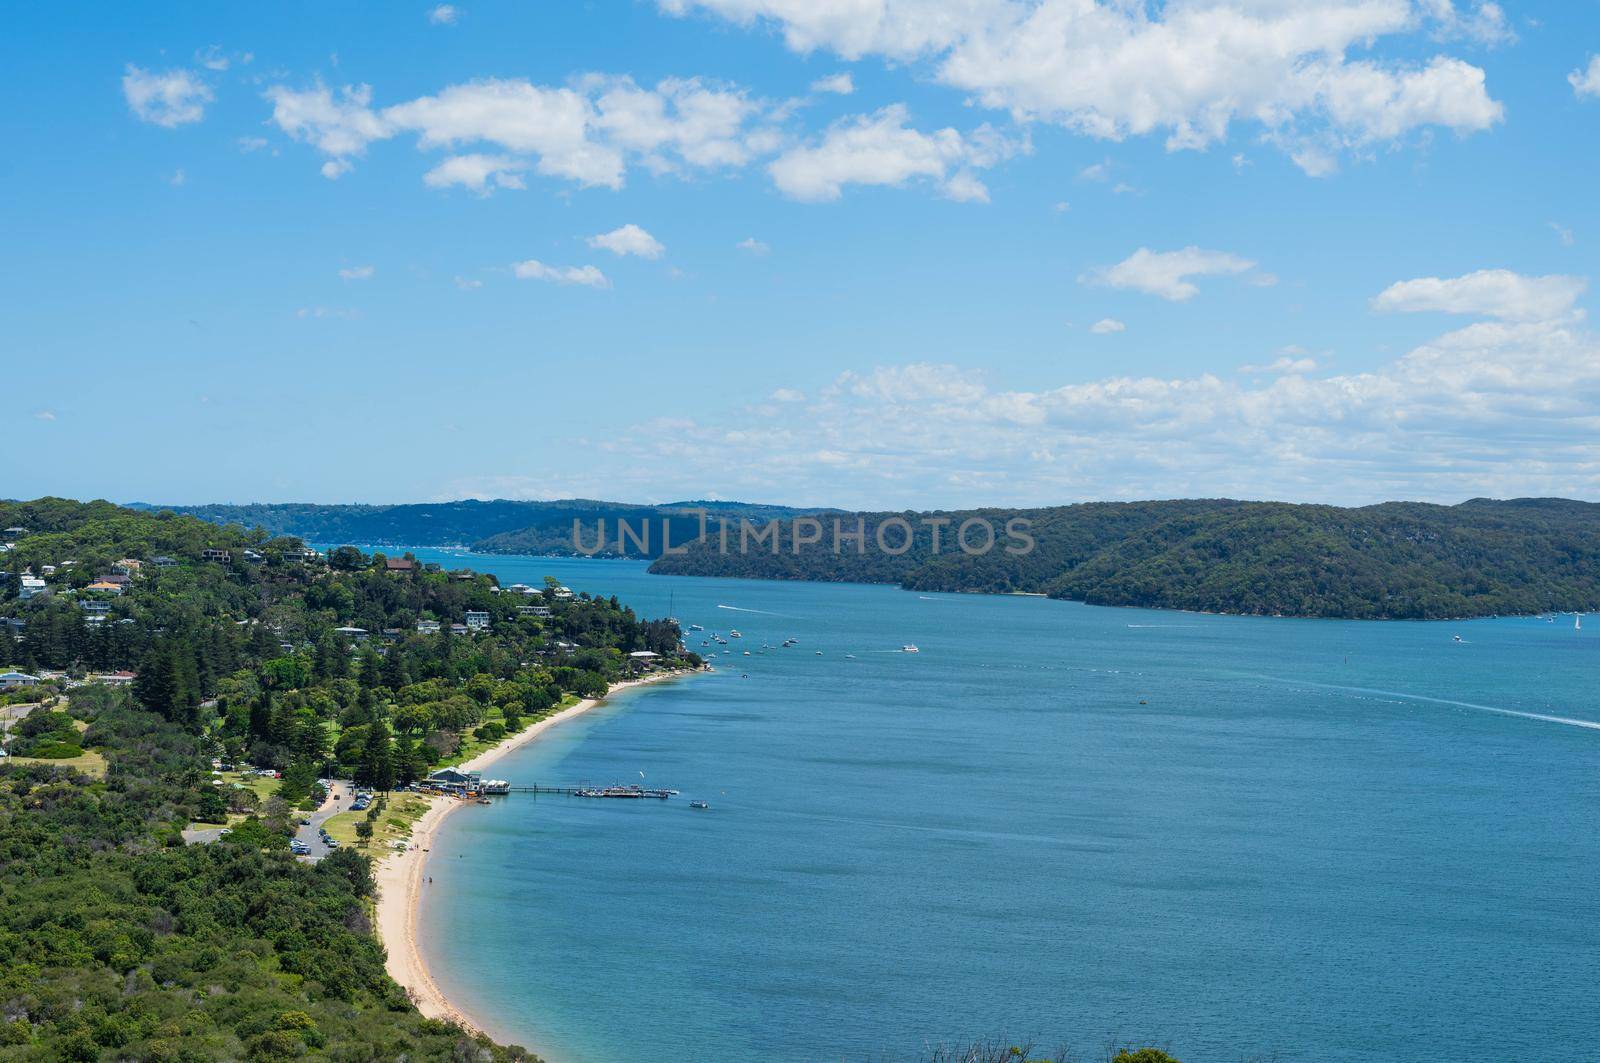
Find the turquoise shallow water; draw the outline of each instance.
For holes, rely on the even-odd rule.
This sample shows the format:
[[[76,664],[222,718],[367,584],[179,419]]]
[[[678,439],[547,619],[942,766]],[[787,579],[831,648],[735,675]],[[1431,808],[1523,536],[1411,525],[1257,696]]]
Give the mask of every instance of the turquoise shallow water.
[[[615,593],[642,612],[745,633],[720,672],[626,694],[499,762],[494,774],[520,782],[647,781],[683,791],[667,804],[518,796],[452,815],[434,843],[421,945],[443,987],[501,1035],[565,1061],[876,1060],[913,1055],[923,1043],[1000,1033],[1094,1050],[1111,1038],[1166,1044],[1187,1063],[1242,1060],[1544,1060],[1561,1045],[1581,1059],[1600,1041],[1593,991],[1600,969],[1598,635],[1528,618],[1424,624],[1275,620],[1097,608],[1038,599],[918,594],[893,588],[650,577],[634,562],[474,557],[470,563],[514,583],[554,575],[576,589]],[[798,648],[757,652],[795,635]]]

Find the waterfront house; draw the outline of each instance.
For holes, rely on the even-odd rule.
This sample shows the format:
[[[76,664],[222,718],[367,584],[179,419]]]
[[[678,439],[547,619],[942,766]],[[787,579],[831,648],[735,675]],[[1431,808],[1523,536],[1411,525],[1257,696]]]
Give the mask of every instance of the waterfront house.
[[[385,570],[390,573],[412,573],[416,571],[418,566],[414,560],[403,558],[385,558]]]
[[[128,575],[114,572],[97,577],[99,582],[110,583],[124,588],[130,585],[132,581]]]
[[[212,562],[226,564],[231,562],[231,554],[228,550],[217,548],[204,548],[201,552],[201,560],[208,562]]]
[[[136,678],[136,673],[124,670],[120,670],[112,673],[94,674],[88,677],[89,682],[113,686],[129,686]]]
[[[5,529],[0,533],[6,540],[11,541],[24,537],[28,534],[27,529],[20,527],[13,526]]]
[[[470,610],[465,613],[465,619],[467,630],[478,631],[489,629],[490,624],[489,612],[484,611],[476,611]]]
[[[351,626],[340,627],[335,629],[335,633],[339,634],[358,642],[363,642],[367,640],[368,636],[367,630],[359,627]]]
[[[468,633],[467,625],[459,623],[452,623],[451,628],[452,634],[464,636]]]
[[[124,558],[109,567],[113,574],[127,576],[133,576],[138,574],[142,566],[140,560]]]
[[[176,567],[180,563],[172,557],[163,555],[155,557],[151,560],[151,564],[155,567],[164,569]]]
[[[571,589],[565,586],[557,586],[553,592],[554,597],[560,600],[568,600],[574,597]]]
[[[264,556],[258,551],[251,549],[246,549],[243,553],[243,558],[246,563],[254,565],[262,564],[265,560]]]
[[[98,616],[102,618],[110,611],[110,603],[102,599],[85,599],[78,602],[80,610],[87,616]]]
[[[19,595],[21,600],[26,601],[36,596],[47,593],[47,587],[44,579],[30,575],[25,575],[21,577]]]
[[[473,771],[465,772],[455,768],[443,768],[434,772],[420,783],[421,787],[439,790],[449,793],[460,794],[468,792],[505,794],[509,791],[509,783],[503,780],[484,779],[481,772]]]
[[[0,691],[7,691],[24,687],[29,687],[37,685],[39,681],[39,677],[16,671],[0,672]]]
[[[423,635],[438,634],[442,624],[436,620],[419,620],[416,624],[416,632]]]
[[[85,588],[88,592],[116,595],[121,595],[124,589],[121,584],[102,579],[91,583]]]

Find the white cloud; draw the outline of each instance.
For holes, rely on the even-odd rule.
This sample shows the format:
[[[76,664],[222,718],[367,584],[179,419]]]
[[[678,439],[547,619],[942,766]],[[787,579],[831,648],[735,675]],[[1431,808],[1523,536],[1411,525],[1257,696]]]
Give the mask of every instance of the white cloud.
[[[219,45],[214,44],[195,52],[194,61],[209,70],[216,72],[226,71],[230,65],[230,60]]]
[[[1556,222],[1549,222],[1550,227],[1556,234],[1558,239],[1563,246],[1573,246],[1575,243],[1575,236],[1572,230]]]
[[[1600,97],[1600,53],[1590,57],[1587,68],[1580,68],[1569,73],[1567,79],[1577,98]]]
[[[157,73],[129,64],[122,80],[123,93],[129,107],[136,117],[142,121],[170,128],[201,121],[206,105],[214,99],[211,88],[192,72],[184,69],[175,69]]]
[[[565,285],[577,285],[598,288],[610,288],[610,282],[599,269],[591,265],[579,267],[554,267],[532,259],[512,265],[514,276],[520,279],[533,279],[549,281]]]
[[[57,415],[56,411],[46,408],[42,408],[35,411],[33,415],[34,419],[46,422],[53,422],[57,420]]]
[[[265,95],[274,104],[273,121],[287,134],[344,163],[362,154],[369,143],[412,132],[423,150],[492,146],[495,154],[460,152],[459,158],[514,158],[517,162],[483,176],[499,187],[510,187],[499,176],[525,170],[587,186],[621,188],[629,164],[639,164],[657,173],[708,170],[742,165],[777,148],[780,134],[763,120],[762,108],[741,90],[690,79],[665,79],[647,90],[626,77],[587,75],[563,87],[540,86],[525,79],[486,79],[449,86],[436,93],[380,109],[373,107],[370,86],[346,86],[336,94],[321,83],[300,91],[276,84]],[[435,181],[473,185],[471,181],[446,180],[470,172],[447,168]]]
[[[614,230],[587,238],[587,243],[592,248],[608,250],[619,256],[633,255],[650,259],[659,258],[665,251],[665,247],[648,232],[636,224],[628,223]]]
[[[303,319],[341,319],[352,320],[361,317],[361,312],[354,308],[316,306],[300,308],[296,312],[296,317]]]
[[[338,274],[340,278],[346,281],[363,281],[371,279],[375,274],[375,267],[371,265],[358,266],[339,269]]]
[[[526,186],[521,174],[525,165],[510,157],[480,154],[467,154],[448,157],[423,176],[424,185],[434,188],[461,186],[485,195],[497,188],[522,190]]]
[[[1301,348],[1285,348],[1278,358],[1267,364],[1246,364],[1239,367],[1238,371],[1247,374],[1305,374],[1315,371],[1319,366],[1315,358],[1308,356]]]
[[[1168,150],[1199,149],[1224,139],[1235,122],[1251,123],[1292,152],[1307,138],[1322,144],[1322,154],[1390,141],[1420,127],[1441,126],[1463,134],[1485,130],[1501,119],[1503,108],[1487,94],[1482,69],[1445,55],[1421,63],[1346,58],[1346,52],[1426,28],[1440,38],[1505,39],[1504,17],[1497,5],[1483,2],[1464,14],[1447,0],[1179,0],[1160,5],[1124,0],[809,0],[657,0],[669,14],[705,11],[744,25],[774,22],[796,52],[828,49],[850,60],[874,53],[894,62],[929,61],[938,80],[1022,121],[1047,121],[1096,138],[1115,139],[1165,132]],[[1322,157],[1304,153],[1327,173]]]
[[[806,401],[806,396],[804,392],[794,388],[782,387],[773,391],[770,397],[773,401],[785,403],[796,403]]]
[[[1457,278],[1426,277],[1395,283],[1372,299],[1373,309],[1383,311],[1467,314],[1513,322],[1552,322],[1568,317],[1587,285],[1583,278],[1562,275],[1528,276],[1501,269],[1477,271]]]
[[[454,279],[454,284],[459,290],[466,291],[477,290],[483,286],[483,282],[479,279],[456,276]]]
[[[331,159],[323,163],[319,171],[327,180],[336,180],[353,169],[353,165],[347,159]]]
[[[1419,7],[1434,20],[1434,37],[1440,40],[1463,39],[1490,46],[1514,42],[1516,35],[1507,22],[1503,9],[1491,0],[1481,0],[1469,8],[1464,0],[1463,8],[1458,9],[1452,0],[1419,0]]]
[[[1115,288],[1140,291],[1172,301],[1188,300],[1198,293],[1198,287],[1188,278],[1221,275],[1239,275],[1254,269],[1256,263],[1233,254],[1190,246],[1177,251],[1157,252],[1141,247],[1120,263],[1093,271],[1079,280]]]
[[[262,149],[268,146],[268,142],[265,138],[250,136],[238,138],[236,142],[239,149],[242,153],[251,153]]]
[[[764,256],[770,254],[772,248],[768,244],[753,237],[748,237],[736,244],[736,248],[756,256]]]
[[[842,72],[833,75],[821,78],[811,83],[810,89],[814,92],[842,95],[851,95],[855,90],[852,75],[848,72]]]
[[[1125,331],[1126,327],[1125,323],[1119,320],[1111,318],[1104,318],[1097,321],[1089,327],[1090,334],[1101,335],[1119,333]]]
[[[168,177],[168,183],[174,187],[180,187],[184,185],[187,179],[184,169],[178,168]]]
[[[630,427],[607,453],[615,466],[586,470],[617,490],[632,483],[668,495],[695,487],[737,498],[779,475],[796,498],[869,509],[969,505],[1058,504],[1065,499],[1224,496],[1365,504],[1395,497],[1453,501],[1475,496],[1600,494],[1600,339],[1570,314],[1562,321],[1518,322],[1481,320],[1423,343],[1397,359],[1360,373],[1325,373],[1305,352],[1287,348],[1261,372],[1239,375],[1107,376],[1070,380],[1034,392],[998,390],[980,373],[956,366],[914,362],[840,374],[803,404],[726,405],[712,421],[659,420]],[[717,459],[737,447],[741,463]]]
[[[428,17],[429,22],[435,25],[454,25],[458,20],[461,13],[458,8],[450,4],[440,4],[429,10]]]
[[[950,199],[987,201],[987,191],[972,171],[991,166],[1019,149],[987,125],[965,136],[950,127],[926,134],[907,126],[908,113],[904,105],[895,104],[868,115],[858,115],[833,124],[818,142],[789,149],[767,167],[779,189],[794,199],[815,202],[839,199],[846,184],[900,186],[916,178],[932,180]]]
[[[312,145],[336,162],[346,162],[332,173],[324,165],[323,176],[336,177],[350,168],[346,161],[349,157],[362,155],[369,143],[392,136],[395,129],[370,109],[372,90],[368,85],[345,86],[337,94],[320,83],[307,90],[293,90],[281,85],[269,87],[263,95],[273,105],[272,122],[292,138]]]

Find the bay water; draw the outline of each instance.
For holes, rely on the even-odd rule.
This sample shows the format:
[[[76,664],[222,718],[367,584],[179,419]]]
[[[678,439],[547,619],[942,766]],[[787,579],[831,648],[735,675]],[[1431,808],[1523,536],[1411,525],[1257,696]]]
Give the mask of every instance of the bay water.
[[[929,1046],[997,1036],[1092,1054],[1112,1042],[1163,1045],[1186,1063],[1247,1060],[1539,1060],[1600,1045],[1594,990],[1600,971],[1600,639],[1564,618],[1398,623],[1251,618],[1093,607],[1038,598],[918,594],[891,587],[648,576],[642,562],[473,555],[417,550],[417,556],[537,585],[548,574],[577,590],[616,596],[644,616],[676,615],[717,671],[627,692],[498,762],[491,773],[519,784],[643,783],[682,791],[668,802],[515,795],[451,815],[434,840],[420,922],[421,949],[442,989],[495,1034],[558,1061],[913,1060]],[[700,640],[740,630],[726,648]]]

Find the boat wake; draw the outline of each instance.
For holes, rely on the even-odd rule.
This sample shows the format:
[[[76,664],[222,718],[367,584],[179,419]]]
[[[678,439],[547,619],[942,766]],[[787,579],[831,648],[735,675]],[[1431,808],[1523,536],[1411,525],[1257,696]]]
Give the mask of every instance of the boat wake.
[[[1262,676],[1261,678],[1275,683],[1395,698],[1401,700],[1463,708],[1489,713],[1600,731],[1600,721],[1596,721],[1510,709],[1502,707],[1373,688],[1319,683],[1301,680],[1291,680]]]
[[[794,619],[803,619],[785,614],[763,610],[735,606],[724,604],[717,604],[718,609],[743,612],[764,615]]]

